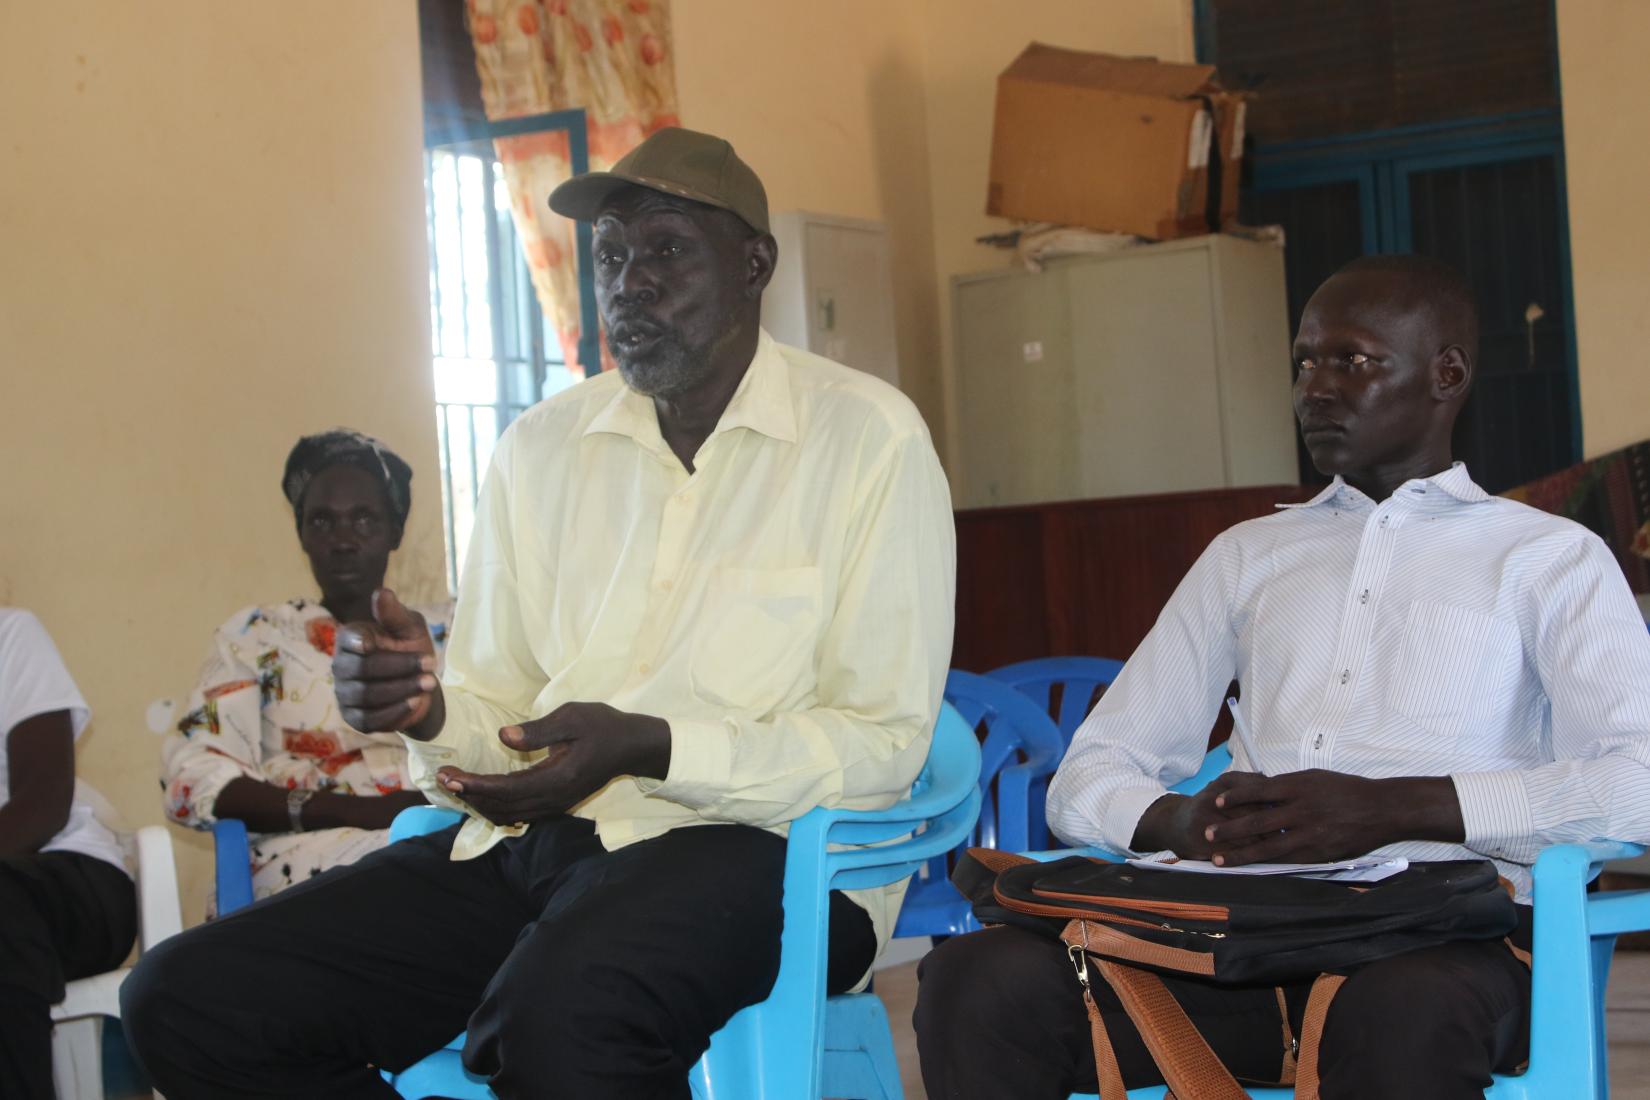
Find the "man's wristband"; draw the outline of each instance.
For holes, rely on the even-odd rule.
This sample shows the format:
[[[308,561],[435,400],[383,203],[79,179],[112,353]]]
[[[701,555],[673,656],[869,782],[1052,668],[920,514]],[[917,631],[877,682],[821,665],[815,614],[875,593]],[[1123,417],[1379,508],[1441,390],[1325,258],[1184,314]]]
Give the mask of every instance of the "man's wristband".
[[[302,810],[305,804],[317,793],[314,789],[304,788],[296,788],[289,791],[287,797],[287,810],[292,832],[301,832],[306,831],[302,819]]]

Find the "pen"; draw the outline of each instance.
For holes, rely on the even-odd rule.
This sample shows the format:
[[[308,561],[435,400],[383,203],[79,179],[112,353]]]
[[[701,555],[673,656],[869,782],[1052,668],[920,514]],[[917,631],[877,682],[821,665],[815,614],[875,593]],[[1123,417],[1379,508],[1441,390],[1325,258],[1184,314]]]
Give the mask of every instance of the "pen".
[[[1233,737],[1242,749],[1249,765],[1253,770],[1261,774],[1265,774],[1260,764],[1253,740],[1238,705],[1238,700],[1234,697],[1227,697],[1226,704],[1233,721]]]

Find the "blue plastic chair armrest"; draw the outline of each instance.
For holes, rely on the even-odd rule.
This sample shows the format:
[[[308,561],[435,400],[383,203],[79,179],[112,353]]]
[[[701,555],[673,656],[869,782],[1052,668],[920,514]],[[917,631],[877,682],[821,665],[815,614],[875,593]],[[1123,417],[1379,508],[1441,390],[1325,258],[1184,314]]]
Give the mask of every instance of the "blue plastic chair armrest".
[[[1542,851],[1533,868],[1534,916],[1530,1064],[1523,1082],[1531,1095],[1567,1095],[1559,1086],[1576,1087],[1579,1082],[1581,1095],[1603,1076],[1603,1050],[1594,1040],[1603,1027],[1602,1002],[1604,971],[1599,970],[1595,942],[1589,928],[1589,904],[1586,886],[1596,867],[1595,858],[1614,858],[1625,850],[1610,844],[1555,845]]]
[[[948,703],[943,707],[926,768],[909,797],[883,810],[814,809],[790,823],[783,886],[784,919],[779,970],[768,1000],[738,1014],[712,1046],[707,1059],[734,1044],[742,1061],[759,1065],[765,1090],[760,1095],[803,1097],[820,1095],[823,1059],[807,1054],[824,1033],[826,1008],[825,981],[828,948],[829,888],[856,888],[891,883],[917,870],[927,859],[950,850],[971,833],[979,804],[979,746],[968,726]],[[830,845],[886,842],[874,847],[829,851]]]
[[[1122,862],[1130,857],[1098,847],[1083,847],[1040,851],[1027,851],[1020,854],[1028,858],[1042,862],[1052,861],[1072,856],[1080,856],[1112,862]]]
[[[1170,792],[1188,796],[1196,793],[1230,768],[1232,761],[1229,742],[1224,742],[1207,752],[1206,756],[1196,772],[1191,776],[1169,787]]]
[[[1644,846],[1627,842],[1607,840],[1596,840],[1592,841],[1563,846],[1577,848],[1584,852],[1592,866],[1611,860],[1632,858],[1645,852]]]
[[[250,851],[248,833],[244,822],[238,819],[220,819],[213,826],[217,914],[222,916],[251,905],[254,899],[250,861]]]
[[[824,820],[845,826],[888,824],[903,826],[905,831],[956,808],[970,788],[977,790],[979,762],[977,745],[970,756],[963,760],[944,760],[927,777],[927,782],[909,796],[882,810],[853,810],[841,808],[815,808],[797,822],[806,821],[820,814]],[[830,840],[845,842],[843,836],[833,831]],[[899,835],[900,829],[894,829],[891,835]]]
[[[1650,930],[1650,890],[1608,891],[1591,896],[1588,901],[1588,926],[1592,936],[1616,936],[1628,933]]]
[[[410,807],[398,813],[392,822],[389,839],[392,843],[412,837],[439,831],[459,821],[463,815],[452,809],[430,805]]]
[[[1602,891],[1588,896],[1586,902],[1586,917],[1588,932],[1592,937],[1611,936],[1650,929],[1650,890]],[[1590,880],[1597,875],[1605,861],[1635,857],[1643,853],[1644,846],[1625,842],[1607,841],[1593,841],[1581,844],[1562,846],[1575,850],[1588,860],[1585,879]]]
[[[981,799],[977,787],[971,783],[964,787],[942,792],[937,799],[932,791],[925,793],[919,805],[917,798],[905,800],[886,810],[868,811],[816,808],[790,824],[791,851],[817,849],[823,856],[827,844],[855,845],[851,850],[828,853],[844,869],[924,861],[953,849],[967,838]]]

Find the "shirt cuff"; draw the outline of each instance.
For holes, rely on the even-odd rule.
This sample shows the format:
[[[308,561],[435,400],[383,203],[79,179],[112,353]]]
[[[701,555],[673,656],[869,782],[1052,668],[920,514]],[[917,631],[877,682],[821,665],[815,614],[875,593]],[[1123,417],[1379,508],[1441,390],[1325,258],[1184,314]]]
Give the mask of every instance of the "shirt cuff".
[[[1479,852],[1494,853],[1507,844],[1527,840],[1534,832],[1524,773],[1518,770],[1459,773],[1450,776],[1456,792],[1464,827],[1464,846]]]
[[[1140,821],[1147,809],[1166,793],[1162,788],[1156,787],[1125,788],[1113,794],[1106,805],[1101,819],[1103,835],[1107,848],[1121,854],[1133,856],[1140,854],[1133,849],[1132,842]]]
[[[656,785],[640,780],[642,792],[698,810],[707,809],[720,801],[731,787],[733,747],[731,732],[719,721],[673,720],[669,721],[671,737],[671,758],[665,781]]]
[[[408,773],[416,787],[423,792],[431,804],[469,814],[468,806],[441,787],[436,778],[436,771],[456,756],[456,749],[433,742],[423,741],[402,733],[400,736],[407,749],[407,763]]]

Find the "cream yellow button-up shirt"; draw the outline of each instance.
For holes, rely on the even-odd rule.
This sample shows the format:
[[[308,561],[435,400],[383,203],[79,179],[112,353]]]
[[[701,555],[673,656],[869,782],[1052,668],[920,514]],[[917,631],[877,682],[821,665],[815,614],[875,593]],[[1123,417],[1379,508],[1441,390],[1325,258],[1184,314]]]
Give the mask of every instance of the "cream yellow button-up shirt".
[[[499,440],[477,507],[443,679],[448,719],[432,742],[408,740],[412,776],[434,803],[466,809],[433,781],[436,768],[448,764],[484,774],[517,771],[543,755],[509,750],[496,738],[500,727],[547,714],[568,701],[595,701],[668,720],[672,741],[669,773],[662,782],[620,777],[577,806],[609,850],[679,827],[740,822],[783,834],[788,823],[816,806],[884,809],[906,793],[926,757],[951,651],[955,576],[954,528],[946,482],[921,416],[899,391],[868,375],[776,342],[764,332],[747,373],[689,474],[661,437],[652,400],[629,390],[615,372],[588,380],[524,413]],[[524,827],[498,827],[472,814],[454,842],[454,859],[473,858]],[[885,943],[904,891],[902,886],[854,893]]]

